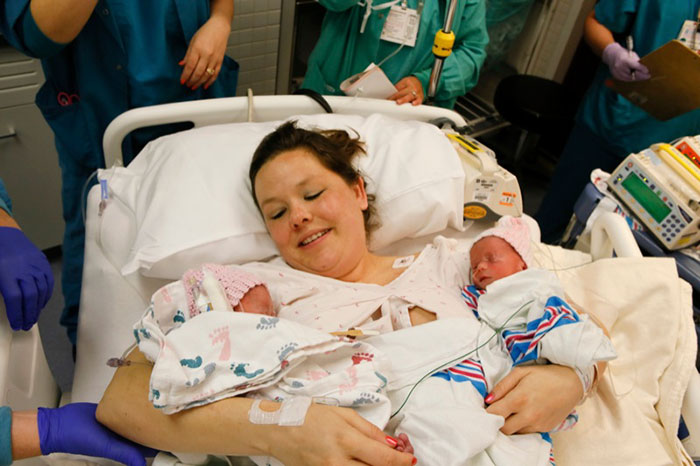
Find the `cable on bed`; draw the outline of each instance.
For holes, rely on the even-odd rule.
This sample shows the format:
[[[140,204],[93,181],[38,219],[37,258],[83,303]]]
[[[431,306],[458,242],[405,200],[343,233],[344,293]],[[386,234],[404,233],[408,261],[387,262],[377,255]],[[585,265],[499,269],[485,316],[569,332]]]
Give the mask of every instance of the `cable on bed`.
[[[502,326],[492,330],[495,332],[484,342],[468,352],[449,361],[430,371],[416,382],[412,387],[404,400],[395,412],[391,414],[390,418],[392,418],[398,414],[408,401],[413,392],[421,382],[439,371],[450,367],[457,362],[462,361],[487,344],[503,330],[510,320],[524,308],[534,302],[534,298],[523,304],[512,314],[505,321]]]

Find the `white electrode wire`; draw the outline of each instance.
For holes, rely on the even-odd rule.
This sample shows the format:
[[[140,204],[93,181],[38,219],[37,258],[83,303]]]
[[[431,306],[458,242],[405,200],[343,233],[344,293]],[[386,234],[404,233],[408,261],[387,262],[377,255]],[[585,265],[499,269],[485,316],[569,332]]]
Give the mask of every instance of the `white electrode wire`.
[[[402,43],[402,44],[386,57],[379,62],[379,63],[375,66],[380,67],[388,60],[394,56],[403,48],[405,44]]]
[[[493,334],[484,342],[468,352],[440,365],[440,366],[431,370],[418,380],[411,388],[405,399],[394,413],[392,413],[390,417],[392,418],[398,414],[408,401],[413,392],[419,384],[434,374],[442,370],[450,367],[457,362],[462,361],[475,352],[487,344],[503,330],[511,319],[524,308],[534,302],[534,299],[527,302],[522,305],[508,317],[501,327],[493,329]]]

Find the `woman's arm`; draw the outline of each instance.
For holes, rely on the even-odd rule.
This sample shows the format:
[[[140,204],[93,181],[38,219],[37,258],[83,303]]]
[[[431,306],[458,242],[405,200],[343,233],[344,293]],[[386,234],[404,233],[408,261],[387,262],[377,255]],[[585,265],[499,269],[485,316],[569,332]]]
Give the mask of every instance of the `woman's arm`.
[[[18,460],[42,455],[41,454],[38,428],[37,423],[37,415],[36,411],[12,412],[11,442],[12,446],[12,455],[14,460]]]
[[[37,25],[43,34],[53,41],[58,43],[65,44],[71,42],[81,31],[91,15],[98,2],[97,0],[31,0],[30,7],[30,11]]]
[[[592,10],[587,17],[584,24],[584,38],[595,54],[601,56],[604,49],[610,44],[614,42],[612,32],[598,21],[595,16],[595,10]]]
[[[118,369],[98,408],[97,419],[116,432],[142,444],[167,451],[200,452],[229,455],[271,455],[289,465],[348,464],[358,460],[370,465],[412,465],[413,455],[393,450],[386,442],[386,434],[350,409],[312,404],[301,427],[251,424],[248,420],[248,412],[253,400],[246,398],[231,398],[171,415],[166,415],[155,409],[147,399],[151,366],[140,352],[136,349],[129,357],[133,364]],[[278,409],[279,405],[273,402],[263,402],[260,409],[271,411]]]

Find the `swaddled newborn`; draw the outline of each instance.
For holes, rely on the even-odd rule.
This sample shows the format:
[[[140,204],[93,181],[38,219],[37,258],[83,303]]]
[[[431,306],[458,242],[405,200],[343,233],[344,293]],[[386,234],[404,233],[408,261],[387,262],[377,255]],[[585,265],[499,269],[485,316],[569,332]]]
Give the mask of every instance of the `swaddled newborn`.
[[[186,271],[182,279],[185,289],[190,317],[213,310],[244,312],[272,316],[276,315],[271,296],[265,284],[254,275],[242,269],[229,267],[217,264],[206,264],[200,267]]]

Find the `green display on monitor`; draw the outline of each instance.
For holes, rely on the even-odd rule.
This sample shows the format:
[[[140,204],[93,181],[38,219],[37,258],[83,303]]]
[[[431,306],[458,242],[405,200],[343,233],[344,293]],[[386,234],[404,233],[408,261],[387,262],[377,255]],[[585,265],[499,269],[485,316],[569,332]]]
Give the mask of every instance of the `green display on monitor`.
[[[634,173],[630,173],[622,183],[622,185],[640,204],[652,217],[657,223],[661,223],[666,216],[672,211],[661,198],[657,195]]]

